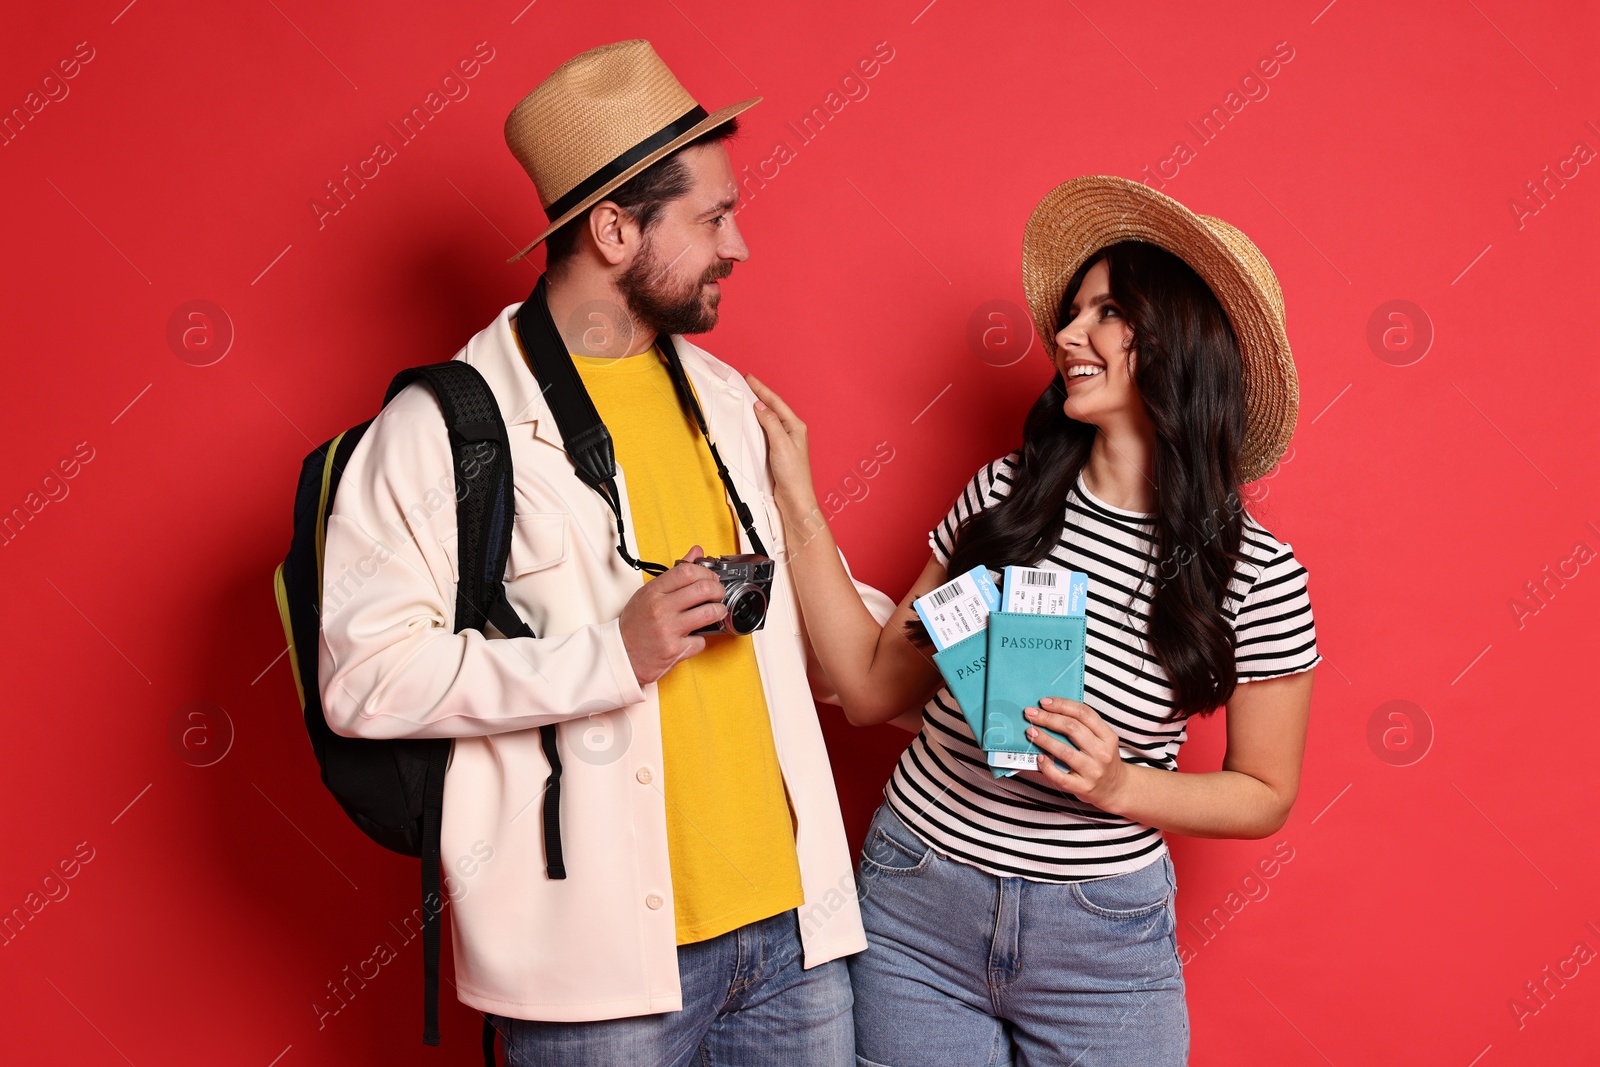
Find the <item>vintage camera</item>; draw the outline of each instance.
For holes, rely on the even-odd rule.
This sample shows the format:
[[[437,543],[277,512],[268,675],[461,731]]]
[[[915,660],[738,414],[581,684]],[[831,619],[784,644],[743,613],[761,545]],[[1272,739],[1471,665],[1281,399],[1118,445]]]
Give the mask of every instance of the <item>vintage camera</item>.
[[[774,560],[758,553],[720,556],[703,556],[692,561],[706,567],[717,575],[725,590],[723,602],[729,610],[721,620],[691,632],[700,635],[723,633],[746,635],[763,627],[774,575]]]

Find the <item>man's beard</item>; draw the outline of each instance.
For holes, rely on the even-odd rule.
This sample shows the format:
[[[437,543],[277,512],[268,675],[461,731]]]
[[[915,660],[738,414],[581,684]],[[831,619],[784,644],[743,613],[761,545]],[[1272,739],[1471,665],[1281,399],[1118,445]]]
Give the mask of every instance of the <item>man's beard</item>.
[[[697,334],[707,332],[715,326],[718,316],[715,298],[708,304],[704,292],[704,283],[727,277],[732,268],[732,262],[721,260],[689,284],[687,291],[675,291],[669,265],[661,263],[656,254],[653,240],[647,236],[638,256],[617,280],[617,287],[621,292],[638,331],[648,330],[660,334]]]

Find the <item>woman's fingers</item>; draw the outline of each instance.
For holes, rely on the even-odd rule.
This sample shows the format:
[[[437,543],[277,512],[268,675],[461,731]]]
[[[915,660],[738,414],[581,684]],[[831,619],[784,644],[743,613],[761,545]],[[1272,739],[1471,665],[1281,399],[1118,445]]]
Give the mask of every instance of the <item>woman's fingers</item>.
[[[1092,708],[1080,701],[1058,697],[1044,697],[1037,708],[1025,708],[1025,717],[1030,724],[1027,736],[1041,750],[1037,772],[1055,787],[1096,803],[1107,790],[1114,789],[1122,771],[1120,741],[1115,732]],[[1068,745],[1046,733],[1046,728],[1064,735],[1072,742]]]
[[[1095,710],[1086,704],[1069,698],[1053,697],[1045,697],[1040,700],[1040,709],[1047,712],[1057,712],[1071,717],[1085,724],[1095,737],[1116,748],[1120,746],[1120,740],[1114,731]]]
[[[783,403],[774,391],[753,374],[747,372],[744,376],[748,384],[759,399],[769,407],[775,410]]]
[[[760,400],[776,413],[786,430],[803,428],[803,424],[788,405],[779,396],[752,374],[746,372],[745,379]]]
[[[759,397],[753,411],[768,442],[768,457],[774,484],[787,523],[793,515],[807,515],[814,503],[814,493],[804,426],[772,391],[752,375],[746,375],[752,390]]]
[[[1042,729],[1030,727],[1026,735],[1030,741],[1046,752],[1056,757],[1070,766],[1072,756],[1082,757],[1081,751],[1073,745],[1061,741]],[[1066,731],[1054,726],[1059,732],[1066,733]]]
[[[769,406],[765,408],[759,407],[754,408],[756,417],[769,439],[769,443],[776,443],[778,439],[787,440],[789,435],[774,410]]]
[[[1079,757],[1093,764],[1108,764],[1120,758],[1120,743],[1113,732],[1108,739],[1083,718],[1083,711],[1093,712],[1080,704],[1080,710],[1053,712],[1037,708],[1025,709],[1025,718],[1034,725],[1034,732],[1029,734],[1029,740],[1042,747],[1051,737],[1038,727],[1051,729],[1066,736],[1078,750]],[[1061,698],[1045,698],[1041,703],[1057,704]],[[1062,755],[1063,762],[1071,763],[1069,757]]]
[[[756,414],[767,440],[768,453],[775,484],[780,487],[792,481],[797,481],[803,474],[809,477],[809,466],[805,459],[805,452],[792,434],[784,428],[773,410],[763,411],[757,409]]]
[[[1096,743],[1099,739],[1091,728],[1076,717],[1037,708],[1028,708],[1025,713],[1027,720],[1036,726],[1052,730],[1065,735],[1080,751],[1098,751],[1100,746]],[[1040,733],[1048,739],[1041,729]]]
[[[1082,774],[1063,761],[1058,761],[1045,754],[1040,754],[1038,761],[1037,770],[1050,784],[1063,791],[1076,795],[1087,788],[1088,782]]]
[[[1086,728],[1080,720],[1059,710],[1051,710],[1048,703],[1052,698],[1043,698],[1039,707],[1032,707],[1025,709],[1025,717],[1031,722],[1067,734],[1067,726]]]
[[[794,432],[790,426],[785,424],[774,406],[769,405],[765,408],[755,406],[754,413],[768,440],[769,447],[775,451],[790,450],[796,447],[797,443]]]

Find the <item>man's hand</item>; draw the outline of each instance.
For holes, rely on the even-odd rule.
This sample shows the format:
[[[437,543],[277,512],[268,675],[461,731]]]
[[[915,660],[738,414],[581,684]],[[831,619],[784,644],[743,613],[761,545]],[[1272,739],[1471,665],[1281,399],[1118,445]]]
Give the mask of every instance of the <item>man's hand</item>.
[[[724,587],[713,572],[693,561],[705,554],[696,544],[675,567],[646,582],[628,601],[620,616],[621,635],[640,686],[656,681],[676,663],[705,649],[705,636],[691,636],[691,632],[722,619],[728,610],[722,602]]]

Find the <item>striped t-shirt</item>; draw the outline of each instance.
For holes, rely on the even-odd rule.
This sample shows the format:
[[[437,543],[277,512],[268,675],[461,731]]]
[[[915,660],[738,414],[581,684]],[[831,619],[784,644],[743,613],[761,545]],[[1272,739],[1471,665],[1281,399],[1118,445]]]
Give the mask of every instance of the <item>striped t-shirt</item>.
[[[891,809],[935,850],[994,874],[1054,882],[1078,881],[1128,872],[1160,859],[1167,849],[1160,830],[1103,811],[1053,787],[1034,771],[996,779],[949,689],[941,688],[925,706],[923,727],[904,752],[884,791]],[[1158,566],[1151,548],[1153,516],[1112,507],[1090,494],[1080,474],[1066,501],[1066,523],[1056,548],[1036,566],[1080,571],[1089,575],[1083,698],[1119,736],[1123,761],[1172,771],[1186,734],[1186,722],[1169,720],[1173,695],[1145,637]],[[1246,514],[1242,552],[1251,563],[1238,565],[1224,605],[1236,632],[1238,681],[1245,682],[1305,671],[1319,663],[1306,571],[1286,545]],[[1021,453],[1015,451],[979,469],[928,541],[936,557],[947,566],[959,522],[997,501],[1009,492]]]

